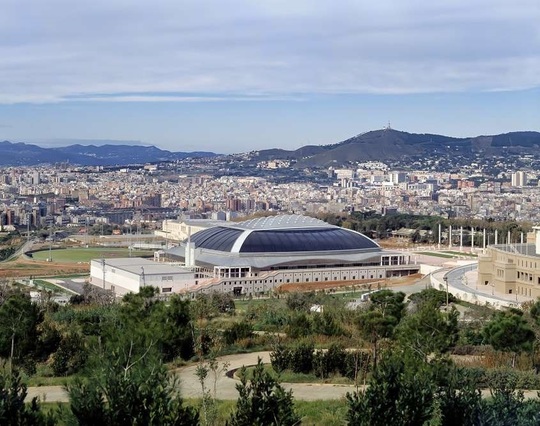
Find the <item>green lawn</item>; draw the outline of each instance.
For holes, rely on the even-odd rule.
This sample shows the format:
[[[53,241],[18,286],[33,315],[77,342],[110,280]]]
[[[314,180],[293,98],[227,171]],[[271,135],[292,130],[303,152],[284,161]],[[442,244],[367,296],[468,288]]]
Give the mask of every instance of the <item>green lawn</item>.
[[[256,306],[258,305],[271,303],[276,299],[267,298],[261,299],[257,299],[255,298],[250,300],[248,299],[236,299],[234,300],[236,313],[239,313],[246,312],[249,306]]]
[[[454,254],[452,255],[458,256],[462,256],[477,257],[477,254],[468,252],[451,251],[449,250],[447,251],[443,251],[443,253]]]
[[[436,257],[447,258],[454,258],[457,256],[452,255],[442,252],[420,252],[416,253],[419,254]]]
[[[297,412],[301,418],[301,424],[304,426],[324,426],[345,425],[347,409],[347,401],[343,400],[330,400],[308,401],[295,400],[294,404]],[[224,425],[236,407],[236,401],[229,401],[217,400],[217,420],[216,425]],[[57,413],[59,409],[68,410],[69,404],[65,403],[58,403],[42,402],[41,405],[45,412],[50,412]],[[201,399],[184,399],[185,405],[191,406],[201,409]],[[62,425],[67,424],[61,420],[57,424]]]
[[[279,376],[270,364],[265,364],[264,366],[265,370],[275,377],[279,379],[280,382],[285,383],[302,383],[325,384],[338,384],[353,385],[354,381],[346,377],[339,375],[335,375],[328,378],[320,378],[313,374],[296,373],[290,370],[285,370]],[[251,378],[255,367],[246,367],[248,378]],[[240,375],[240,369],[235,374]]]
[[[55,293],[68,293],[69,295],[69,292],[58,286],[54,284],[44,280],[40,279],[34,279],[33,282],[36,287],[51,291]]]
[[[34,260],[47,260],[51,255],[53,262],[71,262],[75,263],[82,262],[90,262],[90,260],[100,258],[115,258],[130,257],[130,251],[126,248],[104,248],[99,247],[95,248],[83,248],[63,249],[48,251],[50,250],[44,250],[33,253],[32,255]],[[153,256],[153,251],[145,251],[131,250],[131,256],[135,257]]]

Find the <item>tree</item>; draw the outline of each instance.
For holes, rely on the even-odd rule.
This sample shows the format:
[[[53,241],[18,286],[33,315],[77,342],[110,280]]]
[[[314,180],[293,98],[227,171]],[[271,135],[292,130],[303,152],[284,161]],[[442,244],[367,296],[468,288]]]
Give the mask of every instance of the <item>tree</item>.
[[[415,304],[419,306],[423,305],[425,303],[430,303],[440,307],[446,304],[447,293],[444,291],[437,290],[433,288],[429,288],[413,294],[409,296],[409,300]],[[448,294],[448,299],[450,303],[456,302],[456,298],[452,294]]]
[[[526,352],[532,350],[535,334],[527,322],[523,317],[523,313],[516,309],[503,312],[498,312],[494,315],[492,320],[484,327],[483,332],[487,342],[492,345],[494,349],[512,353],[512,367],[515,367],[515,361],[518,354],[525,351]]]
[[[75,332],[70,332],[63,337],[57,350],[53,356],[52,369],[55,376],[61,376],[74,374],[81,370],[85,363],[87,358],[87,353],[82,336]]]
[[[443,313],[434,302],[424,302],[416,312],[404,318],[397,330],[398,339],[402,345],[412,349],[420,355],[426,360],[429,355],[433,353],[438,354],[444,353],[457,342],[458,336],[458,318],[459,314],[456,309]]]
[[[390,337],[393,333],[394,329],[397,325],[397,321],[395,317],[389,315],[384,317],[381,312],[375,311],[370,311],[363,313],[359,316],[357,321],[362,338],[372,344],[372,348],[374,368],[375,370],[377,367],[379,343],[381,339]]]
[[[166,367],[159,359],[153,346],[141,346],[142,342],[135,339],[120,337],[118,341],[112,343],[101,353],[96,355],[91,375],[84,381],[78,380],[67,387],[69,398],[69,410],[63,413],[69,425],[74,422],[82,426],[99,424],[103,426],[154,425],[190,425],[198,422],[198,414],[191,408],[185,408],[178,392],[177,379],[169,373]]]
[[[16,370],[10,373],[4,370],[0,375],[0,424],[7,426],[51,426],[55,424],[55,419],[53,414],[45,415],[41,410],[37,397],[34,397],[30,403],[24,403],[27,396],[27,389],[26,385],[22,384],[19,372]]]
[[[370,295],[370,304],[367,311],[360,313],[357,321],[362,337],[373,345],[373,355],[374,369],[377,365],[378,355],[378,346],[381,339],[391,337],[395,328],[401,320],[405,307],[404,302],[405,294],[401,292],[394,292],[390,290],[383,290]]]
[[[248,382],[246,369],[244,367],[240,373],[241,383],[236,385],[239,395],[236,406],[236,409],[231,416],[227,424],[231,426],[286,426],[298,424],[300,419],[294,409],[294,404],[292,391],[285,391],[281,385],[265,370],[261,359],[259,357],[257,365],[253,371],[253,378]]]
[[[432,418],[434,405],[434,396],[435,388],[429,366],[407,351],[393,351],[392,353],[386,352],[382,358],[378,368],[374,371],[365,390],[347,394],[348,408],[347,419],[350,426],[398,426],[421,425],[425,424]]]
[[[405,306],[404,302],[405,294],[402,292],[396,292],[389,290],[381,290],[370,295],[371,306],[369,310],[374,310],[380,312],[383,317],[390,316],[394,317],[399,322],[402,318]]]
[[[498,383],[490,390],[491,394],[491,398],[487,398],[482,401],[482,416],[483,424],[494,426],[511,426],[515,425],[524,426],[535,426],[540,424],[540,401],[537,399],[525,399],[523,391],[516,389],[516,382],[515,377],[503,380]]]
[[[302,312],[309,312],[311,306],[317,302],[317,296],[314,291],[305,293],[299,292],[293,292],[288,294],[286,298],[286,302],[287,306],[290,310]]]
[[[41,319],[38,307],[32,303],[29,297],[21,293],[13,293],[0,307],[0,355],[10,359],[11,363],[21,363],[26,360],[33,357],[33,352],[35,348],[37,340],[37,326]]]
[[[456,425],[465,426],[474,426],[482,424],[479,420],[482,414],[482,399],[481,392],[477,385],[476,377],[468,372],[467,370],[458,368],[448,359],[436,359],[431,364],[433,379],[436,386],[435,397],[435,404],[434,417],[438,418],[438,422],[433,422],[442,426],[452,426]]]
[[[191,323],[191,319],[190,304],[189,300],[183,300],[178,296],[174,296],[169,300],[169,304],[161,310],[157,316],[160,331],[159,336],[159,340],[164,359],[169,361],[177,357],[187,360],[194,355],[194,344]]]

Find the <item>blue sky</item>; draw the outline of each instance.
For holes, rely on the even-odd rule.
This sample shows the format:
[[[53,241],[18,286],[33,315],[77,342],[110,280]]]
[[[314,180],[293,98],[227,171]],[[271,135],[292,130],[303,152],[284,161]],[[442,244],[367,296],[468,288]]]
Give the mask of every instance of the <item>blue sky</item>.
[[[270,147],[294,148],[307,144],[333,143],[365,131],[381,128],[390,122],[393,128],[419,133],[428,132],[459,136],[499,133],[518,130],[540,130],[540,2],[533,0],[504,1],[500,0],[399,1],[245,0],[164,0],[150,3],[136,0],[77,2],[70,0],[2,0],[0,30],[0,139],[52,144],[97,140],[134,141],[176,151],[209,150],[220,152],[237,152]]]

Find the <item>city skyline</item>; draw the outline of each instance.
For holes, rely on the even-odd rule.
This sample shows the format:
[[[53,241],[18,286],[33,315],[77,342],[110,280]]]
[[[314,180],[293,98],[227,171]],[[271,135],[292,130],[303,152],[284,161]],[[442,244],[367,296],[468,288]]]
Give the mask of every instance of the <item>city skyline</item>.
[[[389,121],[393,128],[416,133],[436,133],[460,137],[540,129],[540,34],[536,24],[540,15],[540,7],[536,1],[522,0],[517,3],[456,1],[442,6],[421,1],[404,4],[388,1],[375,4],[336,3],[324,1],[287,3],[283,2],[163,2],[153,7],[141,2],[95,2],[81,6],[60,0],[43,4],[32,0],[23,8],[19,2],[8,1],[0,21],[0,52],[4,59],[0,69],[0,139],[58,146],[89,140],[133,141],[175,151],[203,150],[228,153],[276,147],[294,149],[304,145],[337,143],[361,132],[383,128]]]

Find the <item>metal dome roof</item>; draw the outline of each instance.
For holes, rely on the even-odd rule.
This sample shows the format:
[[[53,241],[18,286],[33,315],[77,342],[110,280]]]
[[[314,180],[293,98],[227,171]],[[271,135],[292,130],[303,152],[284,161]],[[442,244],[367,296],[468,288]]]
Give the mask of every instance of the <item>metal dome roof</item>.
[[[196,248],[235,253],[271,253],[336,251],[365,250],[380,250],[378,244],[361,233],[331,225],[317,219],[295,215],[284,215],[255,219],[230,225],[210,228],[195,233],[190,240]]]

